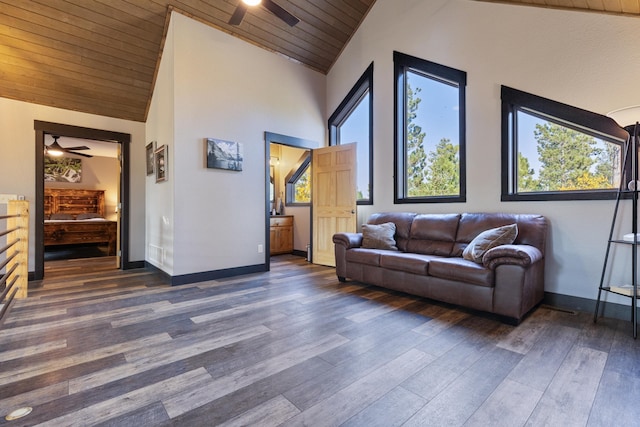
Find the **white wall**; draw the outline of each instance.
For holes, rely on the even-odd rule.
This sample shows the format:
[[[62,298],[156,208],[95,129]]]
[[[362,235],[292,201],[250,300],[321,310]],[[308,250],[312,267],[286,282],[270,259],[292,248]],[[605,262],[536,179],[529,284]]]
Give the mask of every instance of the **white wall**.
[[[145,131],[143,123],[124,120],[66,110],[2,98],[0,100],[0,193],[23,194],[30,203],[30,246],[29,270],[33,272],[34,266],[35,240],[34,236],[35,216],[35,141],[34,120],[59,123],[131,134],[130,214],[130,240],[129,245],[130,261],[142,261],[144,257],[144,200],[145,196],[144,179],[144,149]]]
[[[163,145],[168,145],[167,181],[156,182],[155,174],[146,175],[145,225],[146,243],[145,260],[173,276],[174,230],[173,225],[174,211],[175,171],[173,159],[174,152],[174,93],[175,89],[174,80],[174,26],[172,21],[169,26],[147,119],[146,128],[147,143],[153,142],[155,150]]]
[[[166,66],[172,69],[173,78],[158,78],[153,103],[158,104],[163,96],[168,103],[173,95],[173,111],[155,115],[147,125],[148,138],[165,138],[169,146],[169,183],[153,184],[147,179],[148,202],[147,209],[151,216],[165,215],[172,233],[167,230],[167,238],[172,240],[172,249],[161,268],[169,274],[178,275],[263,264],[265,255],[258,252],[258,244],[265,245],[265,131],[318,141],[325,141],[325,76],[293,62],[174,12],[172,16],[167,42],[173,46],[173,55],[163,54],[161,70]],[[243,143],[244,158],[243,171],[237,172],[205,168],[204,140],[209,137]],[[168,120],[173,114],[173,133],[160,136],[154,129],[159,128],[161,120]],[[152,194],[173,187],[173,213],[167,206],[167,201]],[[149,243],[161,242],[164,230],[150,223]],[[162,108],[154,104],[152,110]]]
[[[596,297],[614,201],[500,202],[500,123],[500,86],[504,85],[602,114],[621,107],[640,104],[640,86],[636,84],[640,60],[640,53],[637,48],[637,18],[458,0],[377,0],[364,22],[327,76],[327,112],[332,112],[368,65],[374,60],[374,206],[359,206],[359,222],[374,212],[386,210],[428,212],[500,211],[543,214],[551,220],[546,265],[546,291],[587,298]],[[393,50],[456,68],[467,72],[467,202],[463,204],[431,204],[393,205]]]

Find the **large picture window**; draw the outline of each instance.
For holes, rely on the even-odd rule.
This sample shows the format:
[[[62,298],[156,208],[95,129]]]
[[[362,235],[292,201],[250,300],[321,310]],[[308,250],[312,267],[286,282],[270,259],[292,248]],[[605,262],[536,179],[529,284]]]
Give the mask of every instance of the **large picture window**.
[[[553,200],[613,198],[624,176],[624,148],[628,134],[611,119],[601,115],[503,86],[502,91],[502,117],[503,181],[502,200]]]
[[[357,150],[357,204],[373,204],[373,139],[372,135],[373,117],[373,62],[367,69],[347,95],[329,119],[329,145],[338,145],[356,142]]]
[[[394,51],[395,85],[395,203],[440,202],[464,202],[466,198],[465,167],[465,97],[466,73],[452,68],[400,53]]]

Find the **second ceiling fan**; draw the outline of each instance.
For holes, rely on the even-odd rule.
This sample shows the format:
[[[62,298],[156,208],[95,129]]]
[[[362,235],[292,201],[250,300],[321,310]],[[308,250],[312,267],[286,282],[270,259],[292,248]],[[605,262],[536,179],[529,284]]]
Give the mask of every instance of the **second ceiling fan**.
[[[262,4],[266,9],[292,27],[296,25],[299,21],[299,19],[271,0],[241,0],[228,23],[232,25],[240,25],[248,9]]]
[[[86,146],[63,147],[58,143],[58,139],[61,136],[52,136],[54,142],[47,146],[45,144],[45,153],[52,156],[62,156],[65,152],[68,153],[90,158],[94,156],[88,154],[77,152],[80,150],[89,150],[90,148]]]

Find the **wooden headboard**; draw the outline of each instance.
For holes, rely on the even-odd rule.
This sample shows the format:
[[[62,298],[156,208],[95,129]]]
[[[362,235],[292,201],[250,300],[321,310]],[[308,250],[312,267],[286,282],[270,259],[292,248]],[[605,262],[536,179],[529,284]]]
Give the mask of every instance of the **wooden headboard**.
[[[48,216],[54,213],[67,213],[75,216],[82,213],[95,213],[104,218],[105,210],[105,201],[104,190],[65,189],[53,188],[44,188],[44,215]]]

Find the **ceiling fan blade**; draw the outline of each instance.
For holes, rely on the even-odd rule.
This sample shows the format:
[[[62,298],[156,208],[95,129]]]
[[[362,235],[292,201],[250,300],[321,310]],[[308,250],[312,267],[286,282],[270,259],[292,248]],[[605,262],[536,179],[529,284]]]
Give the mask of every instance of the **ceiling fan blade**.
[[[228,23],[231,25],[239,25],[242,21],[244,17],[247,10],[247,6],[241,1],[240,1],[236,9],[230,19]]]
[[[265,8],[285,22],[292,27],[299,23],[299,19],[294,16],[283,8],[271,0],[263,0],[263,4]]]
[[[90,148],[86,146],[78,146],[74,147],[63,147],[64,150],[89,150]]]
[[[94,156],[87,154],[85,154],[80,152],[76,152],[68,150],[64,150],[68,153],[72,154],[89,158],[91,158]]]

